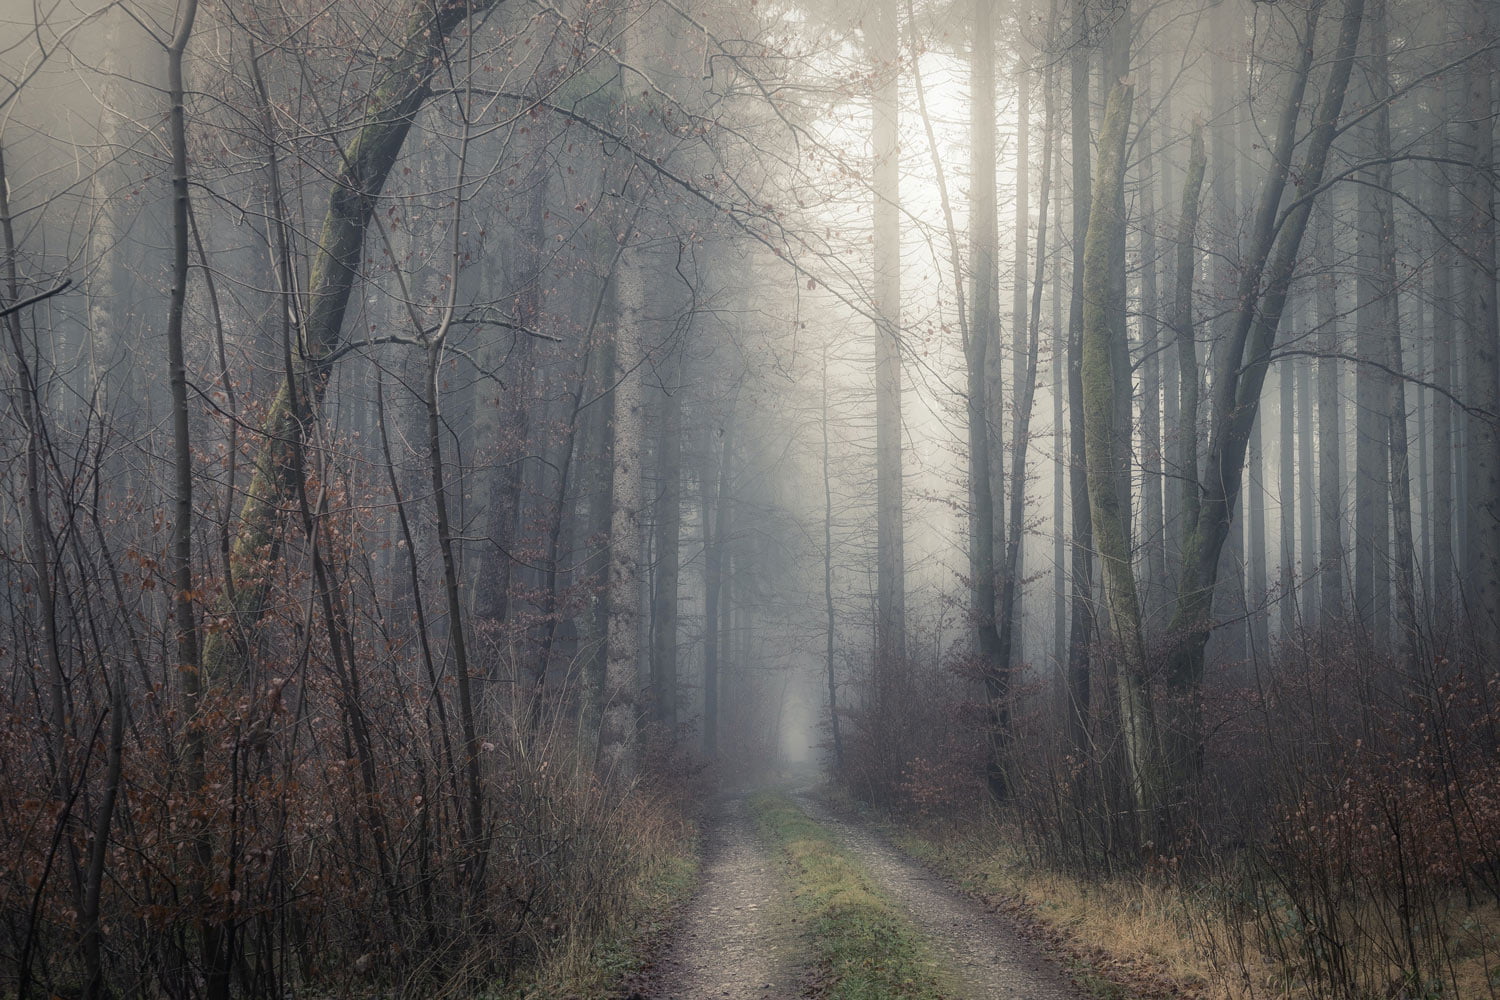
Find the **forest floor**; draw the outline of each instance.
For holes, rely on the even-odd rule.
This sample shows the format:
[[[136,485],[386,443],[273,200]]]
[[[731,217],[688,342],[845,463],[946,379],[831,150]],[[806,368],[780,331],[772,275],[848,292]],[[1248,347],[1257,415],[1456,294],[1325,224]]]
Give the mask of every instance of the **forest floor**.
[[[765,806],[744,797],[727,798],[707,821],[700,884],[661,953],[634,983],[632,997],[644,1000],[792,1000],[804,997],[940,997],[955,1000],[1010,998],[1029,1000],[1079,1000],[1084,996],[1050,957],[1016,932],[1005,915],[966,894],[889,843],[883,835],[802,791],[779,799],[804,827],[783,835],[779,847],[764,815]],[[871,898],[890,925],[872,936],[876,965],[906,948],[912,956],[895,993],[870,984],[856,986],[828,966],[857,957],[857,944],[830,939],[850,932],[839,927],[850,897]],[[846,866],[862,884],[858,890],[834,887],[823,910],[808,911],[804,898],[830,861],[813,853],[819,849],[835,855],[831,863]],[[823,848],[808,849],[808,829],[827,839]]]

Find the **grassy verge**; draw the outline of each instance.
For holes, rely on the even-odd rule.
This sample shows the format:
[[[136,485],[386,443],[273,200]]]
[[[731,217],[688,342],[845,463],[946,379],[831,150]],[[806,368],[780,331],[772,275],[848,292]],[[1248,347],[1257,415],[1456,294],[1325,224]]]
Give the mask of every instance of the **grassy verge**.
[[[876,887],[862,869],[842,851],[831,834],[781,794],[762,794],[750,802],[762,832],[787,859],[793,879],[796,905],[809,922],[813,947],[820,973],[819,994],[832,1000],[939,1000],[950,995],[919,932]]]
[[[1102,1000],[1131,997],[1207,1000],[1309,1000],[1328,995],[1306,965],[1307,937],[1296,927],[1276,941],[1268,941],[1265,921],[1231,919],[1213,887],[1166,883],[1139,875],[1089,879],[1037,866],[999,824],[981,820],[966,825],[939,827],[904,825],[887,829],[897,845],[975,895],[1006,911],[1028,935],[1061,958],[1080,985]],[[1456,901],[1443,929],[1454,989],[1440,995],[1487,997],[1498,995],[1495,957],[1500,946],[1500,910],[1492,905],[1459,906]],[[1361,953],[1358,960],[1372,966],[1361,974],[1371,983],[1399,983],[1399,967],[1385,968],[1381,958]],[[1349,919],[1361,916],[1351,901]],[[1404,995],[1396,989],[1372,995]]]
[[[1203,998],[1220,995],[1211,989],[1216,972],[1199,942],[1202,928],[1177,893],[1138,878],[1088,880],[1036,866],[999,828],[982,821],[969,828],[901,826],[890,829],[891,839],[904,851],[939,871],[966,890],[1005,911],[1026,935],[1062,959],[1077,983],[1100,1000],[1138,996]]]
[[[618,878],[607,888],[617,896],[610,919],[594,928],[565,927],[543,954],[541,961],[491,996],[495,1000],[605,1000],[619,996],[624,982],[641,967],[671,927],[680,908],[698,883],[699,859],[694,838],[685,827],[639,838],[639,867],[627,878]]]

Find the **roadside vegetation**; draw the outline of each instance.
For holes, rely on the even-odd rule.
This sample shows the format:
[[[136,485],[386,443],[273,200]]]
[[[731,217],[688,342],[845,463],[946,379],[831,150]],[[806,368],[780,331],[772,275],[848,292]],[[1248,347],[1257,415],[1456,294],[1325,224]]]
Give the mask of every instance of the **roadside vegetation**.
[[[533,965],[497,994],[496,1000],[541,1000],[566,997],[572,1000],[601,1000],[619,996],[620,984],[638,971],[671,927],[681,904],[690,896],[698,881],[699,859],[688,831],[673,823],[663,823],[637,841],[633,867],[615,884],[615,904],[592,925],[556,927],[558,935],[537,957]]]
[[[1500,805],[1494,747],[1496,688],[1478,672],[1440,660],[1424,674],[1404,675],[1351,635],[1327,630],[1276,646],[1270,663],[1251,662],[1215,682],[1202,706],[1207,739],[1193,807],[1196,823],[1171,840],[1134,841],[1140,833],[1103,806],[1123,799],[1117,747],[1101,740],[1088,755],[1075,756],[1047,724],[1047,687],[1028,684],[1018,704],[1018,742],[1033,752],[1012,774],[1014,797],[1003,807],[984,801],[982,761],[975,747],[931,725],[905,727],[862,719],[850,743],[844,787],[893,823],[889,831],[900,847],[1012,916],[1070,965],[1073,975],[1100,995],[1195,996],[1210,998],[1479,998],[1500,996]],[[927,720],[965,711],[961,684],[931,668],[899,698],[902,719]],[[905,759],[901,781],[879,785],[867,761]],[[1107,722],[1109,705],[1095,710]]]

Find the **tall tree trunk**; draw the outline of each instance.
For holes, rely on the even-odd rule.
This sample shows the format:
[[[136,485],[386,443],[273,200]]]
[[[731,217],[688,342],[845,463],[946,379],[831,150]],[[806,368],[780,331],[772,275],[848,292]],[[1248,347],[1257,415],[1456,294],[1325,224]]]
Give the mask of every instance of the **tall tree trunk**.
[[[836,621],[833,582],[833,498],[830,465],[828,375],[828,353],[826,345],[823,352],[821,371],[821,451],[824,508],[823,539],[823,574],[825,617],[825,663],[830,732],[834,756],[835,773],[842,774],[844,765],[844,751],[839,718],[836,661]]]
[[[1296,493],[1299,502],[1298,523],[1298,542],[1300,553],[1300,566],[1297,579],[1299,620],[1304,627],[1311,627],[1318,616],[1316,579],[1314,572],[1317,562],[1316,472],[1312,359],[1306,359],[1295,367],[1297,472]],[[1299,303],[1304,329],[1308,328],[1312,315],[1310,296],[1303,296]]]
[[[1252,654],[1258,657],[1266,656],[1269,644],[1269,617],[1266,603],[1269,587],[1266,503],[1267,490],[1265,474],[1266,470],[1261,420],[1252,424],[1248,452],[1248,530],[1247,553],[1249,612],[1249,632]]]
[[[1392,523],[1395,547],[1393,564],[1387,536],[1377,534],[1378,547],[1385,549],[1386,560],[1376,559],[1377,643],[1391,639],[1392,573],[1394,569],[1395,644],[1400,649],[1409,681],[1416,677],[1420,642],[1415,548],[1412,512],[1407,415],[1398,293],[1393,166],[1387,161],[1373,167],[1374,218],[1377,257],[1374,261],[1379,294],[1374,329],[1385,341],[1375,346],[1380,361],[1390,370],[1379,373],[1384,396],[1380,401],[1388,436],[1381,451],[1388,457],[1386,466],[1379,470],[1390,506],[1385,519],[1377,518],[1376,531],[1380,532],[1384,520]],[[1371,0],[1368,16],[1371,71],[1369,79],[1376,110],[1373,119],[1373,150],[1375,157],[1389,159],[1393,152],[1389,108],[1391,89],[1388,63],[1387,0]]]
[[[1466,79],[1464,144],[1470,168],[1461,196],[1462,246],[1467,272],[1466,305],[1465,394],[1468,404],[1480,412],[1468,414],[1466,443],[1468,502],[1464,601],[1475,638],[1478,663],[1493,666],[1500,662],[1500,431],[1495,414],[1500,414],[1500,346],[1497,342],[1493,101],[1494,53],[1487,48],[1470,59]],[[1468,0],[1466,33],[1472,44],[1491,42],[1491,3],[1486,0]]]
[[[1363,0],[1346,0],[1337,46],[1296,174],[1299,181],[1291,202],[1283,209],[1305,94],[1317,47],[1309,43],[1302,49],[1273,138],[1271,169],[1263,184],[1251,234],[1250,252],[1242,269],[1230,338],[1218,355],[1214,377],[1213,426],[1197,517],[1186,536],[1178,602],[1169,632],[1175,639],[1166,663],[1166,677],[1178,701],[1195,699],[1202,676],[1219,561],[1233,523],[1233,512],[1242,484],[1251,427],[1257,418],[1260,395],[1315,194],[1322,183],[1329,151],[1335,138],[1363,18]],[[1174,756],[1174,769],[1196,762],[1197,735],[1188,731],[1189,744]],[[1306,13],[1303,38],[1314,39],[1319,10],[1315,6]],[[1176,771],[1173,784],[1185,784],[1192,774]]]
[[[189,425],[187,374],[184,345],[184,319],[188,276],[189,188],[183,61],[197,12],[197,0],[187,0],[167,52],[168,60],[173,207],[172,212],[173,261],[167,332],[174,452],[172,551],[173,608],[176,633],[177,668],[183,676],[188,790],[195,800],[206,793],[205,695],[207,688],[194,603],[192,552],[193,512],[193,459]],[[193,823],[196,861],[200,867],[194,893],[198,909],[202,971],[209,1000],[227,1000],[230,992],[232,925],[208,915],[219,907],[210,895],[214,869],[214,836],[201,818]],[[206,815],[207,809],[201,805],[194,815]]]
[[[1090,169],[1091,132],[1089,118],[1090,33],[1087,0],[1073,0],[1070,45],[1070,70],[1073,237],[1073,262],[1069,314],[1068,381],[1069,410],[1070,502],[1072,511],[1071,602],[1068,648],[1069,744],[1080,762],[1089,753],[1090,677],[1090,646],[1095,628],[1092,589],[1094,540],[1089,499],[1085,445],[1082,374],[1084,252],[1092,199],[1092,181]]]
[[[1209,18],[1216,41],[1210,73],[1209,161],[1215,169],[1208,175],[1213,257],[1209,276],[1211,300],[1221,305],[1206,325],[1207,351],[1205,378],[1218,370],[1217,358],[1228,342],[1233,312],[1223,306],[1233,302],[1240,257],[1238,225],[1241,208],[1240,172],[1249,172],[1249,164],[1236,155],[1233,143],[1235,110],[1240,106],[1237,85],[1240,43],[1243,36],[1242,9],[1238,4],[1221,3],[1214,6]],[[1233,575],[1228,586],[1220,588],[1213,611],[1217,620],[1239,622],[1238,627],[1222,629],[1216,645],[1223,657],[1231,662],[1247,656],[1249,625],[1242,522],[1235,524],[1219,572]],[[1214,415],[1211,407],[1198,424],[1201,452],[1213,430],[1209,422]]]
[[[1331,270],[1335,257],[1334,212],[1330,208],[1317,211],[1314,227],[1313,259],[1324,272],[1319,277],[1316,293],[1316,313],[1318,361],[1318,399],[1319,593],[1319,622],[1325,626],[1342,618],[1344,614],[1344,567],[1342,483],[1341,479],[1343,423],[1339,385],[1340,363],[1338,359],[1340,334],[1336,279]]]
[[[1127,305],[1111,280],[1111,255],[1125,221],[1122,210],[1127,128],[1133,104],[1133,87],[1117,85],[1111,92],[1099,142],[1093,201],[1084,258],[1083,395],[1088,493],[1096,541],[1102,564],[1106,609],[1122,667],[1119,679],[1120,712],[1133,802],[1142,822],[1152,821],[1160,782],[1155,775],[1157,737],[1147,666],[1143,626],[1120,487],[1115,450],[1118,446],[1116,395],[1122,382],[1112,341],[1122,326],[1114,314],[1123,315]]]
[[[677,662],[681,516],[681,487],[683,348],[679,345],[671,349],[671,359],[662,367],[668,384],[662,402],[662,422],[658,438],[656,471],[659,488],[655,521],[656,529],[651,674],[657,721],[665,728],[669,740],[674,740],[678,721],[678,666]]]
[[[473,0],[464,4],[433,4],[415,1],[406,9],[400,49],[380,65],[370,89],[369,108],[349,144],[341,152],[306,285],[306,299],[297,305],[302,339],[297,378],[284,382],[262,421],[263,442],[239,517],[239,528],[230,558],[234,574],[233,599],[220,615],[243,630],[254,628],[263,611],[271,576],[256,568],[279,551],[279,527],[283,511],[293,506],[295,454],[321,408],[322,400],[342,338],[345,312],[360,271],[366,234],[381,191],[420,109],[429,96],[432,77],[445,60],[448,36],[471,17],[492,8],[500,0]],[[222,673],[236,674],[240,667],[235,629],[224,628],[207,633],[200,658],[207,682]]]
[[[487,584],[476,593],[476,614],[497,637],[514,638],[507,630],[517,566],[516,552],[524,519],[522,497],[527,465],[534,360],[532,338],[518,333],[510,346],[500,337],[491,338],[488,352],[492,369],[499,373],[502,362],[508,361],[504,387],[498,379],[488,382],[479,399],[480,411],[476,420],[476,444],[493,456],[494,468],[490,470],[485,511],[487,542],[478,549],[479,575]],[[541,121],[532,121],[527,139],[533,166],[527,177],[526,211],[518,242],[516,285],[513,293],[516,324],[528,330],[538,328],[543,304],[543,267],[547,252],[546,229],[548,181],[547,133]],[[506,657],[496,655],[491,672],[493,680]],[[534,669],[545,672],[544,661]]]
[[[899,150],[899,29],[897,0],[882,0],[870,19],[870,46],[876,81],[873,97],[874,217],[874,303],[877,316],[875,359],[877,502],[877,669],[889,669],[905,657],[906,636],[905,621],[901,427],[901,308]]]
[[[1203,180],[1207,169],[1202,126],[1196,126],[1192,132],[1175,244],[1176,248],[1172,325],[1177,349],[1181,406],[1181,433],[1177,436],[1175,462],[1179,477],[1181,519],[1185,526],[1195,523],[1198,517],[1200,500],[1199,420],[1201,375],[1197,352],[1193,300],[1198,254],[1196,244]]]
[[[1116,210],[1123,223],[1109,230],[1112,240],[1107,259],[1110,300],[1120,302],[1122,308],[1106,310],[1105,318],[1110,325],[1109,347],[1112,353],[1110,368],[1116,381],[1113,392],[1113,428],[1116,439],[1111,449],[1117,479],[1116,494],[1121,525],[1127,549],[1134,555],[1134,390],[1127,302],[1127,247],[1128,225],[1125,221],[1125,189],[1122,175]],[[1130,45],[1135,27],[1130,0],[1114,0],[1110,5],[1110,26],[1100,68],[1103,75],[1102,93],[1109,94],[1117,84],[1130,79]],[[1124,125],[1128,133],[1129,120]]]
[[[1058,249],[1053,250],[1051,290],[1051,374],[1049,385],[1053,407],[1053,467],[1052,501],[1054,618],[1052,648],[1059,676],[1066,682],[1066,666],[1068,659],[1068,572],[1067,478],[1071,460],[1068,453],[1068,426],[1066,418],[1068,329],[1063,320],[1062,302],[1063,274],[1061,251],[1063,230],[1059,221]],[[1062,157],[1058,156],[1054,171],[1054,187],[1061,193],[1063,183]],[[1062,199],[1059,194],[1057,214],[1061,217]],[[1054,9],[1059,0],[1053,0]]]
[[[970,496],[969,544],[970,608],[974,645],[986,687],[986,776],[991,796],[1002,800],[1008,795],[1007,752],[1009,737],[1009,676],[1001,669],[997,595],[998,568],[995,553],[997,503],[994,493],[996,455],[991,450],[988,350],[999,338],[998,210],[996,196],[995,103],[995,63],[993,5],[986,0],[975,0],[971,62],[971,232],[970,278],[972,302],[964,328],[967,378],[968,465]]]
[[[1278,365],[1277,374],[1280,431],[1278,452],[1279,462],[1278,485],[1280,550],[1280,570],[1279,621],[1280,637],[1284,642],[1294,633],[1298,619],[1298,597],[1296,573],[1297,545],[1297,530],[1307,531],[1307,524],[1298,525],[1295,480],[1296,453],[1295,430],[1296,402],[1294,392],[1294,363],[1283,361]]]
[[[1000,611],[1002,633],[1008,628],[1011,635],[1002,637],[1003,655],[1009,663],[1024,659],[1024,631],[1016,622],[1022,599],[1020,582],[1025,576],[1024,545],[1018,545],[1012,558],[1008,539],[1020,532],[1024,524],[1008,521],[1010,515],[1020,509],[1023,521],[1027,470],[1024,458],[1029,443],[1023,440],[1032,415],[1022,412],[1022,395],[1035,390],[1034,361],[1029,348],[1028,298],[1031,292],[1028,271],[1030,230],[1032,69],[1024,37],[1018,37],[1016,77],[1016,180],[1014,214],[1015,253],[1013,273],[1011,383],[1011,460],[1010,501],[1008,508],[1003,504],[995,529],[1006,538]],[[1017,24],[1024,24],[1030,4],[1022,0],[1015,5]],[[1014,592],[1008,599],[1003,591],[1008,588]]]
[[[643,504],[642,468],[644,447],[643,334],[646,278],[633,226],[626,226],[620,235],[623,244],[615,274],[616,317],[611,376],[613,403],[613,452],[608,574],[608,603],[603,706],[600,745],[605,768],[621,782],[633,780],[637,769],[637,692],[641,642],[641,520]]]
[[[1051,194],[1050,186],[1056,115],[1051,69],[1049,65],[1045,87],[1045,108],[1042,171],[1035,271],[1032,281],[1029,325],[1024,338],[1016,344],[1017,367],[1013,386],[1015,415],[1012,462],[1010,473],[1011,489],[1004,560],[1000,568],[1000,590],[998,602],[999,638],[999,663],[1008,684],[1020,655],[1018,647],[1022,614],[1022,552],[1025,524],[1025,487],[1031,423],[1038,375],[1041,301],[1048,233],[1047,216]],[[1056,4],[1052,5],[1048,31],[1049,40],[1056,34]]]
[[[1140,331],[1141,347],[1141,460],[1143,476],[1140,537],[1145,552],[1143,594],[1148,622],[1153,607],[1160,608],[1167,578],[1167,548],[1164,516],[1161,405],[1162,393],[1161,364],[1155,188],[1152,159],[1144,159],[1141,168],[1146,177],[1139,190],[1141,219],[1139,242]],[[1151,150],[1150,114],[1141,116],[1136,143],[1138,149]],[[1150,110],[1151,59],[1142,62],[1142,106]]]
[[[1454,534],[1454,410],[1447,394],[1454,391],[1453,381],[1455,324],[1454,285],[1455,253],[1443,229],[1452,225],[1453,210],[1452,184],[1449,179],[1452,168],[1443,163],[1431,171],[1428,209],[1439,222],[1432,232],[1432,302],[1433,381],[1436,389],[1432,394],[1432,489],[1427,495],[1432,537],[1432,557],[1429,574],[1435,623],[1447,624],[1453,620],[1455,563]],[[1433,88],[1434,112],[1440,122],[1435,131],[1433,155],[1440,163],[1451,158],[1449,110],[1455,102],[1449,97],[1450,84],[1441,83]]]
[[[1387,238],[1385,208],[1378,185],[1389,182],[1390,167],[1376,164],[1361,171],[1357,194],[1356,351],[1362,363],[1356,366],[1354,569],[1354,610],[1356,619],[1368,632],[1378,650],[1389,643],[1390,518],[1391,484],[1389,480],[1391,428],[1388,346],[1395,284],[1386,282],[1383,241]],[[1381,64],[1381,0],[1370,0],[1366,41],[1370,49],[1365,93],[1373,103],[1380,100],[1377,62]],[[1380,108],[1363,124],[1363,152],[1373,160],[1388,154],[1380,147],[1379,122],[1387,114]]]

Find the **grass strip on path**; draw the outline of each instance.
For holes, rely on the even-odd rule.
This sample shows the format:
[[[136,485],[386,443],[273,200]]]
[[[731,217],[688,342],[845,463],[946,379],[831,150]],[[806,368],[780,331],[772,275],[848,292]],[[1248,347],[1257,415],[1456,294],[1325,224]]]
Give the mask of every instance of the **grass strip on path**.
[[[791,799],[779,793],[763,793],[752,798],[749,804],[762,832],[789,863],[796,905],[809,920],[813,950],[820,969],[819,995],[834,1000],[944,1000],[952,996],[920,931],[874,883],[862,867],[844,852],[831,832],[807,816]]]

